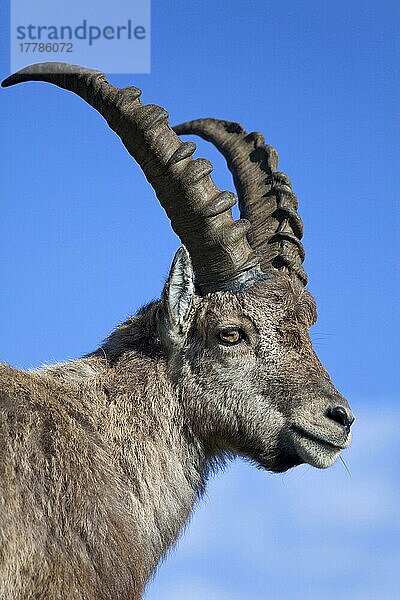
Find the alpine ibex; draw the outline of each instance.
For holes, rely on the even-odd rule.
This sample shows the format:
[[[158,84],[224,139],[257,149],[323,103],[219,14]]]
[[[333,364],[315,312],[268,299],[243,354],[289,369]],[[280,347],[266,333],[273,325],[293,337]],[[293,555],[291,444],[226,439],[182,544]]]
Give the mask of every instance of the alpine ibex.
[[[101,72],[59,63],[39,63],[22,70],[3,81],[3,87],[30,80],[46,81],[76,93],[100,112],[142,168],[183,245],[176,254],[160,300],[151,303],[114,330],[98,350],[77,360],[26,372],[2,364],[0,379],[1,407],[0,463],[1,551],[0,595],[1,599],[78,599],[91,600],[140,599],[148,577],[179,535],[207,481],[210,472],[237,454],[268,470],[278,473],[305,462],[323,469],[333,464],[341,449],[348,447],[353,416],[345,399],[336,390],[312,347],[307,329],[317,320],[314,300],[305,287],[307,280],[303,267],[302,224],[288,176],[277,171],[277,154],[258,133],[247,134],[239,124],[211,119],[198,120],[170,129],[166,111],[155,105],[141,105],[139,89],[112,87]],[[192,159],[195,143],[181,141],[177,134],[197,133],[221,149],[233,174],[242,219],[233,221],[231,210],[237,199],[232,193],[219,191],[209,176],[213,168],[206,159]]]

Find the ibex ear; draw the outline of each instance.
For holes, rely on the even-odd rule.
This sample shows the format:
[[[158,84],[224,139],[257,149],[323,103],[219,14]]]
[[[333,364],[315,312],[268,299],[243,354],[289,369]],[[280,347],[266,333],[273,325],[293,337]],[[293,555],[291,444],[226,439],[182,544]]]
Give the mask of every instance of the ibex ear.
[[[163,293],[163,300],[165,315],[170,325],[175,329],[181,329],[185,322],[193,300],[194,292],[194,275],[191,260],[188,252],[184,246],[178,249],[175,255]]]

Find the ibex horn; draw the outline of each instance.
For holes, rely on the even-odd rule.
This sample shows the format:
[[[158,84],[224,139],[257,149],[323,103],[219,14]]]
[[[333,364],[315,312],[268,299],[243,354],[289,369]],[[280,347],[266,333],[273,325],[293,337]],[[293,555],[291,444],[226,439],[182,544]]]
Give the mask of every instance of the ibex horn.
[[[251,247],[260,257],[262,270],[267,273],[271,268],[286,269],[296,274],[304,285],[307,283],[307,276],[302,266],[304,258],[304,250],[300,241],[303,234],[303,224],[297,212],[298,204],[297,198],[292,190],[289,178],[283,173],[277,172],[278,156],[276,150],[271,145],[266,145],[263,137],[260,133],[254,132],[249,134],[237,123],[209,118],[183,123],[173,128],[177,134],[195,134],[214,144],[224,156],[231,171],[238,196],[241,217],[250,221],[251,226],[247,234]]]
[[[209,161],[201,158],[194,160],[190,158],[195,150],[195,143],[181,141],[168,125],[168,113],[162,108],[155,105],[142,105],[139,99],[141,91],[135,87],[117,88],[110,84],[102,72],[62,63],[39,63],[20,70],[2,83],[4,87],[31,80],[45,81],[76,93],[102,114],[109,125],[121,138],[125,146],[141,167],[171,221],[172,227],[188,250],[193,264],[196,282],[200,293],[229,289],[235,290],[250,286],[262,277],[259,258],[249,245],[246,235],[250,225],[245,219],[233,220],[231,210],[237,199],[232,193],[219,191],[210,177],[212,166]]]

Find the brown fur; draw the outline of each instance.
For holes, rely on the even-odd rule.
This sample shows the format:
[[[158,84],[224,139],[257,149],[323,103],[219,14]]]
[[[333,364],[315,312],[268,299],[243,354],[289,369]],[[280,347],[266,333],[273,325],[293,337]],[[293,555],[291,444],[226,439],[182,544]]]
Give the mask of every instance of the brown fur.
[[[335,388],[312,348],[307,328],[316,320],[315,302],[304,288],[302,225],[297,213],[297,200],[286,175],[276,172],[276,154],[257,133],[248,135],[236,123],[230,132],[243,136],[240,154],[236,138],[229,154],[242,176],[239,203],[252,223],[234,222],[230,210],[235,197],[219,191],[210,178],[210,163],[201,159],[193,160],[194,144],[181,142],[169,127],[165,111],[153,105],[142,106],[137,88],[114,89],[98,71],[59,63],[44,63],[25,68],[3,82],[4,87],[30,80],[48,81],[75,92],[100,111],[142,167],[179,236],[189,247],[178,250],[160,301],[152,303],[115,330],[97,352],[77,360],[26,373],[0,364],[0,600],[139,600],[148,579],[167,550],[176,542],[212,470],[238,454],[271,471],[283,471],[303,462],[322,468],[328,467],[350,442],[351,411]]]
[[[97,352],[75,361],[26,373],[2,364],[0,368],[0,558],[0,596],[3,600],[68,598],[72,600],[140,599],[145,584],[163,555],[176,541],[206,483],[208,473],[231,456],[243,455],[269,470],[282,471],[306,460],[318,467],[329,466],[349,440],[340,426],[325,415],[328,407],[347,404],[336,391],[311,346],[307,328],[315,319],[315,305],[310,295],[285,273],[241,293],[219,292],[200,297],[181,283],[182,303],[178,309],[171,296],[171,283],[177,275],[173,268],[161,300],[150,305],[116,329]],[[247,336],[244,342],[230,348],[217,341],[220,327],[240,326]],[[323,436],[338,447],[299,441],[293,429],[297,424]],[[188,255],[181,254],[180,262],[190,267]]]

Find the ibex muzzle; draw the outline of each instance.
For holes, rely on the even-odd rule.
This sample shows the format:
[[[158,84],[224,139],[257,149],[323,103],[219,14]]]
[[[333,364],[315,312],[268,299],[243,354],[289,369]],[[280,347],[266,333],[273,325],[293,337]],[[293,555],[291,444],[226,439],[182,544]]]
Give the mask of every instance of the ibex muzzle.
[[[271,471],[282,471],[304,462],[320,468],[328,467],[350,443],[351,410],[332,383],[313,350],[308,331],[316,319],[315,301],[305,287],[307,280],[303,267],[302,223],[297,211],[297,199],[285,174],[277,172],[277,154],[258,133],[247,134],[239,124],[205,118],[171,129],[164,109],[139,103],[140,91],[132,87],[118,89],[109,84],[100,72],[60,63],[46,63],[30,66],[5,80],[3,87],[30,80],[48,81],[76,93],[98,110],[141,166],[183,245],[177,252],[160,300],[149,304],[117,328],[96,352],[71,362],[26,373],[4,365],[0,367],[0,503],[2,514],[0,533],[0,598],[138,599],[160,559],[177,538],[207,480],[208,474],[229,458],[240,454]],[[204,159],[192,160],[195,144],[181,141],[177,134],[197,134],[214,143],[226,157],[238,194],[241,219],[235,222],[230,211],[237,199],[232,193],[219,191],[209,176],[213,167]]]

